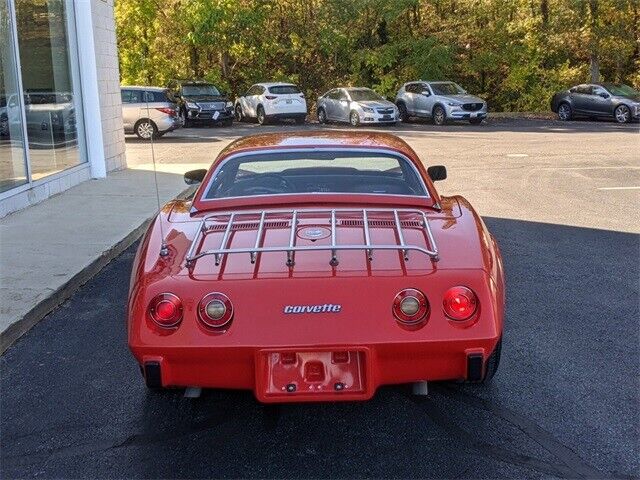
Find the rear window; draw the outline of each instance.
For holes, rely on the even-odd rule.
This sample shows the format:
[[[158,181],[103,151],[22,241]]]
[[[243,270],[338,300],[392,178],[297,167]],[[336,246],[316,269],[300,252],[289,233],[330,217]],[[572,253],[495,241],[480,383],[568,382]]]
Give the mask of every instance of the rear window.
[[[167,91],[146,91],[144,95],[144,102],[150,102],[148,103],[157,102],[168,102],[170,101],[167,94]]]
[[[279,86],[275,86],[269,87],[269,92],[273,94],[279,95],[288,94],[297,94],[301,93],[298,87],[294,85],[281,85]]]
[[[224,162],[211,182],[204,196],[205,199],[214,199],[262,195],[335,193],[386,194],[414,196],[428,196],[426,189],[416,170],[408,160],[400,156],[385,153],[354,151],[333,151],[315,151],[277,152],[237,155]]]

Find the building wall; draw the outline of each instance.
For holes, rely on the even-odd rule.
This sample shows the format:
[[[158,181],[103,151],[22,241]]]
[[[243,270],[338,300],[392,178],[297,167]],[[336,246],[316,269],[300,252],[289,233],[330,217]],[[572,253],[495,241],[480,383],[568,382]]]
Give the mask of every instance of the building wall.
[[[113,0],[91,0],[91,5],[96,56],[96,63],[99,88],[99,96],[106,167],[107,171],[117,170],[126,168],[125,145],[123,131],[117,46],[116,39]]]

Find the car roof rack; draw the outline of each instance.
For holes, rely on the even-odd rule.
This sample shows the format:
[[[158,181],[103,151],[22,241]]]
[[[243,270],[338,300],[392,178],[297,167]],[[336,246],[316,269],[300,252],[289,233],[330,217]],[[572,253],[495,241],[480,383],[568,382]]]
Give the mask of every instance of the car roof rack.
[[[409,261],[409,251],[415,251],[427,255],[434,263],[439,260],[438,249],[426,215],[423,211],[415,209],[348,208],[326,209],[272,210],[238,211],[210,214],[203,218],[187,252],[186,265],[189,269],[193,269],[198,259],[212,254],[215,258],[215,266],[219,265],[227,254],[249,254],[250,263],[255,263],[258,254],[269,252],[286,252],[286,265],[291,267],[295,264],[295,252],[320,251],[330,251],[329,265],[335,266],[339,264],[338,251],[366,250],[368,260],[373,261],[373,250],[393,250],[401,252],[405,261]],[[326,226],[330,231],[330,244],[314,245],[296,245],[296,235],[300,217],[308,214],[314,214],[314,226]],[[338,239],[339,223],[345,220],[350,220],[349,226],[357,225],[361,220],[365,243],[340,244]],[[232,232],[248,227],[257,228],[254,247],[229,247]],[[270,228],[289,228],[288,244],[269,247],[263,245],[265,231]],[[387,244],[373,243],[370,230],[374,228],[391,228],[395,230],[396,243]],[[198,251],[208,233],[213,231],[224,231],[219,248]],[[424,235],[428,247],[406,243],[404,232],[407,228],[420,230]],[[403,224],[399,215],[418,216],[419,221]],[[325,220],[316,221],[318,216],[325,216]]]

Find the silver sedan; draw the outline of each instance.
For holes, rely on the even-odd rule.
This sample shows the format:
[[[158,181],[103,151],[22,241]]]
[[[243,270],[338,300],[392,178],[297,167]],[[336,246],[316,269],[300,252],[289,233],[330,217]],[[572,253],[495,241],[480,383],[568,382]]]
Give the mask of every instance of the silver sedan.
[[[399,112],[395,105],[369,88],[351,87],[353,88],[337,88],[329,91],[318,98],[317,105],[317,115],[320,123],[326,123],[330,121],[347,122],[354,126],[362,124],[395,124],[399,118]]]

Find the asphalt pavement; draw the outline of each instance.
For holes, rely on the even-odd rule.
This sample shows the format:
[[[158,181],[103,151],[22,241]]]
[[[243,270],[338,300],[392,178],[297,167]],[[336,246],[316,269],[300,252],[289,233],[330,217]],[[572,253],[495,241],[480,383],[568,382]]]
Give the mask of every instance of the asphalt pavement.
[[[502,247],[507,279],[507,311],[501,367],[490,385],[431,384],[429,397],[414,397],[407,386],[383,387],[369,402],[264,406],[256,402],[251,392],[208,390],[198,399],[186,399],[180,390],[148,394],[125,342],[124,315],[134,246],[115,259],[73,296],[0,356],[1,424],[0,477],[5,478],[175,478],[300,477],[478,478],[640,478],[639,285],[640,236],[635,233],[633,189],[607,191],[608,219],[581,214],[598,187],[633,187],[638,165],[632,149],[638,133],[607,124],[603,133],[594,132],[593,122],[585,122],[575,144],[561,146],[589,154],[579,140],[593,136],[603,143],[591,144],[592,158],[556,157],[552,168],[590,167],[549,186],[562,215],[548,219],[533,195],[542,184],[522,183],[517,176],[498,176],[529,157],[539,170],[550,166],[547,144],[571,137],[561,133],[535,131],[529,142],[513,143],[510,150],[530,157],[494,156],[485,161],[492,173],[487,178],[480,162],[469,150],[452,164],[462,194],[477,199],[486,222]],[[453,150],[477,133],[502,148],[512,131],[473,128],[450,141]],[[522,189],[512,196],[516,204],[523,190],[530,200],[526,210],[505,211],[507,186]],[[569,200],[581,181],[587,191],[576,205]],[[192,129],[202,137],[220,135],[213,129]],[[608,159],[600,155],[608,149],[629,154]],[[432,137],[443,145],[442,135],[456,136],[454,128]],[[482,153],[495,144],[479,143]],[[490,191],[501,198],[492,204]]]

